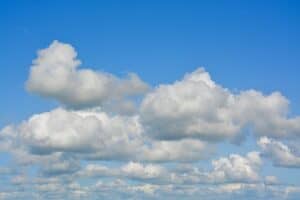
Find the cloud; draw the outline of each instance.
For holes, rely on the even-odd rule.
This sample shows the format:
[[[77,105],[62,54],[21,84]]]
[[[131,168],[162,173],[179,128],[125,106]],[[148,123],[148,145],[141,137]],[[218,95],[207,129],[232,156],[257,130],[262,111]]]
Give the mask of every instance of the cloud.
[[[236,94],[231,92],[227,89],[215,83],[210,76],[202,67],[193,72],[185,75],[182,80],[177,81],[172,84],[162,84],[146,95],[142,102],[140,109],[141,120],[148,131],[154,138],[160,139],[175,140],[185,138],[198,138],[210,141],[219,141],[227,139],[233,140],[241,137],[243,130],[248,127],[252,128],[256,136],[266,135],[273,137],[298,137],[300,134],[300,117],[288,118],[288,100],[278,92],[274,92],[269,95],[265,95],[258,91],[252,90],[241,91]]]
[[[149,165],[143,165],[139,163],[131,162],[129,162],[129,163],[122,167],[121,170],[123,174],[124,175],[131,178],[136,179],[154,179],[163,178],[164,174],[165,176],[166,171],[164,168],[159,165],[147,164]]]
[[[144,149],[142,155],[143,157],[139,160],[146,160],[154,162],[164,162],[169,161],[186,162],[200,160],[209,158],[214,152],[215,146],[206,142],[198,140],[186,139],[175,141],[157,141],[155,140],[148,144]]]
[[[273,175],[264,175],[260,172],[264,166],[262,156],[271,159],[275,166],[299,168],[300,164],[299,152],[291,144],[300,137],[300,116],[290,117],[289,100],[277,91],[267,94],[252,89],[233,92],[214,81],[204,68],[199,68],[171,84],[162,84],[152,89],[135,74],[131,73],[126,77],[120,77],[107,73],[80,67],[81,63],[74,48],[70,45],[55,41],[50,46],[38,52],[38,56],[33,62],[26,85],[27,90],[38,95],[58,101],[62,106],[49,111],[33,115],[19,124],[9,125],[0,130],[0,151],[13,155],[8,165],[16,166],[10,171],[5,162],[0,164],[1,186],[0,199],[167,199],[248,199],[295,199],[300,191],[299,187],[282,183]],[[261,152],[254,149],[244,155],[232,152],[226,155],[222,151],[218,158],[211,159],[215,152],[217,144],[228,140],[235,142],[240,142],[246,132],[253,133],[258,142]]]
[[[199,167],[195,167],[195,165],[187,165],[180,166],[170,172],[170,178],[169,183],[178,184],[184,184],[188,185],[193,184],[202,184],[206,185],[215,184],[240,183],[258,183],[263,180],[259,173],[262,166],[262,161],[260,157],[258,152],[250,152],[244,156],[236,154],[231,154],[227,157],[221,157],[217,159],[211,161],[212,169],[206,170]]]
[[[241,91],[240,94],[235,96],[235,103],[231,106],[233,119],[237,121],[244,126],[248,125],[252,126],[254,130],[254,134],[258,137],[263,136],[278,138],[296,138],[300,136],[300,117],[288,117],[289,111],[289,101],[282,94],[278,92],[274,92],[269,95],[265,95],[258,91],[253,90]]]
[[[41,169],[41,173],[46,176],[55,176],[65,174],[73,174],[73,173],[78,171],[81,167],[80,162],[80,160],[73,158],[65,154],[57,153],[56,154],[52,154],[50,158],[52,158],[53,159],[46,160],[42,163],[40,163]]]
[[[230,155],[228,158],[224,157],[217,160],[212,160],[213,170],[208,177],[210,177],[214,180],[219,181],[229,182],[233,181],[244,182],[249,182],[258,181],[260,177],[259,176],[259,170],[261,166],[262,162],[258,152],[249,152],[245,157],[235,154]]]
[[[234,197],[241,199],[246,199],[250,191],[253,196],[259,199],[267,196],[273,199],[291,199],[300,192],[298,188],[274,184],[266,184],[264,180],[254,178],[253,174],[257,173],[261,164],[257,152],[251,152],[244,156],[234,154],[227,157],[223,157],[212,162],[212,170],[207,171],[193,166],[179,169],[178,166],[172,166],[156,164],[144,164],[136,162],[129,162],[117,167],[110,164],[107,166],[99,164],[89,164],[74,174],[67,174],[66,176],[59,174],[50,177],[46,174],[40,174],[43,176],[28,179],[21,176],[14,177],[14,180],[19,183],[13,187],[28,188],[15,193],[9,193],[7,197],[9,199],[13,198],[15,199],[27,197],[32,199],[36,195],[44,199],[55,199],[59,198],[72,199],[92,199],[100,197],[106,199],[121,199],[144,198],[148,199],[168,197],[172,199],[177,198],[194,199],[195,196],[207,199],[213,199],[217,197],[221,199],[231,199]],[[219,177],[213,175],[222,173],[231,174]],[[236,169],[238,176],[232,174]],[[85,180],[89,177],[88,182],[85,181],[81,182],[82,178]],[[275,180],[272,176],[269,180]],[[95,184],[94,185],[94,180],[98,180]]]
[[[108,177],[119,176],[119,170],[113,169],[115,168],[110,168],[104,165],[94,164],[87,164],[83,169],[76,174],[77,176],[85,178],[90,177],[94,177],[92,178],[99,177]]]
[[[232,183],[221,185],[212,185],[208,187],[201,185],[193,185],[183,186],[167,185],[147,184],[143,183],[137,184],[129,184],[128,182],[118,179],[103,181],[100,180],[89,187],[86,187],[76,182],[64,183],[59,182],[39,183],[35,182],[34,186],[36,193],[26,190],[21,190],[17,192],[1,192],[0,197],[3,199],[21,199],[25,197],[29,198],[52,199],[112,199],[165,199],[163,198],[172,199],[179,199],[195,200],[199,198],[209,200],[218,199],[222,200],[239,199],[245,200],[252,199],[297,200],[299,193],[299,187],[291,186],[271,186],[262,184]]]
[[[192,185],[197,184],[213,184],[236,183],[257,183],[263,180],[260,176],[259,173],[262,163],[258,152],[251,152],[244,156],[236,154],[232,154],[227,157],[222,157],[212,161],[212,170],[205,170],[190,164],[187,166],[183,165],[182,167],[178,166],[174,167],[162,164],[155,164],[149,163],[145,164],[138,162],[129,162],[121,166],[115,167],[108,167],[104,165],[96,164],[90,164],[76,174],[80,177],[112,177],[122,179],[126,178],[130,180],[138,180],[142,182],[160,184]],[[275,183],[276,177],[267,176],[266,179],[266,183]]]
[[[263,155],[269,158],[274,162],[272,163],[276,166],[285,167],[292,167],[299,168],[300,166],[300,155],[295,152],[289,147],[281,142],[267,137],[261,137],[257,143],[262,150]]]
[[[19,125],[5,127],[0,133],[4,146],[7,146],[6,150],[12,152],[20,162],[34,163],[53,153],[61,152],[72,154],[81,159],[94,160],[114,160],[118,161],[127,160],[135,160],[157,162],[181,161],[184,162],[208,158],[213,153],[214,145],[209,145],[208,143],[197,140],[186,139],[178,141],[157,141],[150,138],[145,134],[139,120],[139,116],[110,115],[97,109],[89,110],[77,110],[75,111],[58,108],[48,112],[34,115]]]
[[[222,185],[212,185],[208,187],[201,185],[194,186],[194,185],[179,186],[171,185],[144,184],[134,185],[129,185],[125,182],[119,183],[109,183],[99,182],[95,190],[98,190],[100,196],[109,191],[108,188],[112,188],[115,193],[108,195],[113,199],[123,198],[128,199],[134,198],[143,199],[161,199],[165,198],[170,199],[186,199],[191,200],[204,199],[209,200],[218,199],[222,200],[239,199],[245,200],[252,199],[270,199],[279,200],[283,199],[296,200],[299,193],[296,187],[293,191],[292,188],[288,186],[283,187],[277,186],[270,186],[262,184],[235,183],[231,183]],[[289,190],[294,192],[287,193]],[[124,195],[125,192],[128,196]]]
[[[98,72],[88,69],[77,69],[81,63],[77,58],[77,53],[71,45],[63,43],[54,40],[53,43],[47,48],[38,51],[38,57],[33,62],[31,68],[29,77],[26,83],[26,87],[30,92],[57,100],[67,106],[77,108],[99,106],[114,100],[118,100],[125,97],[138,95],[143,93],[148,90],[148,85],[141,80],[136,74],[130,73],[127,78],[121,79],[111,74],[102,72]]]
[[[265,184],[272,185],[274,185],[279,184],[279,181],[277,177],[275,176],[266,176],[265,179]]]
[[[186,137],[195,138],[195,137],[213,140],[234,136],[239,131],[240,127],[236,125],[231,121],[226,119],[226,107],[228,107],[230,97],[229,93],[218,86],[211,80],[209,74],[202,69],[199,69],[194,72],[186,75],[181,81],[177,81],[173,84],[169,85],[161,85],[152,92],[146,95],[141,106],[141,115],[143,122],[149,129],[149,133],[153,135],[157,138],[166,139],[177,139]]]
[[[96,153],[100,157],[114,156],[125,157],[129,154],[136,153],[135,149],[142,144],[141,138],[141,128],[138,123],[136,117],[123,117],[119,116],[109,117],[106,113],[100,112],[76,111],[69,111],[59,108],[48,112],[34,115],[27,121],[22,123],[17,129],[18,135],[25,144],[29,146],[31,151],[36,154],[42,154],[61,151],[66,152],[71,152],[86,153],[84,152]]]

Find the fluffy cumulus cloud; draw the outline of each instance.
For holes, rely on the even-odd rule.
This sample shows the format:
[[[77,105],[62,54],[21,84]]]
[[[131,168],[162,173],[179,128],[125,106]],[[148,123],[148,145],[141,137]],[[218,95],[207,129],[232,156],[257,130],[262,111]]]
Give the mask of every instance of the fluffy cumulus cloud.
[[[236,181],[245,182],[258,181],[260,177],[258,173],[262,163],[262,161],[260,157],[258,152],[250,152],[244,157],[241,156],[236,154],[230,155],[229,158],[221,158],[217,160],[213,160],[212,163],[213,167],[213,171],[210,175],[213,179],[227,181]]]
[[[298,137],[300,134],[300,117],[288,118],[288,100],[278,92],[274,92],[266,96],[259,91],[251,90],[242,91],[236,94],[231,92],[227,89],[215,83],[204,69],[200,68],[193,72],[185,75],[183,79],[172,84],[162,84],[146,95],[141,105],[140,112],[142,121],[150,134],[159,139],[201,138],[205,140],[215,141],[239,138],[242,130],[247,127],[251,127],[256,135],[268,135],[272,137]]]
[[[71,45],[62,43],[55,40],[48,48],[38,51],[38,57],[33,62],[28,80],[26,86],[29,91],[45,97],[49,97],[55,99],[64,104],[71,107],[85,107],[103,105],[103,104],[113,100],[117,100],[125,97],[138,95],[143,93],[148,90],[148,85],[141,80],[136,74],[132,73],[123,79],[117,77],[111,74],[102,72],[98,72],[88,69],[79,69],[80,62],[77,58],[77,53]]]
[[[73,154],[84,159],[93,160],[140,160],[157,162],[170,161],[192,161],[201,159],[209,156],[213,152],[213,148],[206,142],[190,140],[189,139],[177,141],[156,141],[149,138],[145,134],[137,116],[123,116],[121,115],[111,116],[104,112],[97,110],[91,110],[71,111],[61,108],[35,115],[17,126],[8,126],[1,131],[2,143],[7,145],[7,149],[21,148],[26,151],[35,156],[61,152]],[[25,152],[14,150],[14,154],[19,155]]]
[[[151,93],[147,94],[142,103],[140,111],[143,122],[151,134],[158,138],[165,139],[180,139],[186,137],[197,137],[214,140],[234,136],[239,130],[241,128],[227,117],[229,115],[227,107],[229,107],[231,97],[229,92],[216,85],[211,79],[208,73],[203,70],[205,69],[199,69],[194,72],[186,75],[182,80],[170,85],[160,85],[153,91]]]
[[[11,158],[0,163],[0,199],[209,199],[219,199],[223,200],[236,199],[284,199],[297,200],[300,194],[300,186],[290,185],[277,178],[275,174],[263,173],[265,160],[271,160],[274,167],[300,168],[299,144],[300,130],[300,117],[290,115],[288,99],[277,91],[267,94],[253,89],[233,92],[212,80],[210,75],[203,67],[186,74],[181,79],[169,84],[161,84],[152,88],[132,72],[126,77],[118,77],[109,73],[82,68],[75,49],[69,44],[54,41],[49,47],[38,51],[38,55],[31,66],[26,86],[27,90],[43,97],[53,99],[61,104],[58,108],[33,115],[20,123],[7,125],[0,130],[0,154],[10,154]],[[244,152],[243,140],[245,132],[252,133],[251,137],[257,140],[257,146],[253,145],[248,153],[230,152],[231,149],[239,149]],[[228,148],[225,152],[217,151],[217,147],[229,141],[235,148]]]
[[[126,157],[128,154],[135,153],[137,148],[142,145],[141,136],[141,128],[137,122],[136,117],[123,117],[119,116],[109,117],[106,113],[100,112],[76,111],[69,111],[59,108],[48,112],[34,115],[29,119],[20,124],[19,126],[10,128],[15,130],[15,137],[18,141],[22,141],[23,145],[26,145],[33,154],[47,154],[60,151],[67,152],[89,153],[97,155],[99,157],[118,156],[119,158]]]

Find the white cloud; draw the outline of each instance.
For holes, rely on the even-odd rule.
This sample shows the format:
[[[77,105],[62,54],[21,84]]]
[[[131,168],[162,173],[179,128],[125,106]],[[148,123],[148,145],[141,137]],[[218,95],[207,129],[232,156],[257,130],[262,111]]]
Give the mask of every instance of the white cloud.
[[[209,158],[214,152],[214,145],[198,140],[186,139],[175,141],[153,141],[147,145],[144,149],[142,154],[140,160],[146,160],[156,162],[173,161],[182,162],[186,162]]]
[[[27,120],[16,126],[7,126],[0,132],[3,144],[7,144],[5,149],[12,152],[20,163],[28,164],[37,162],[46,158],[49,154],[57,152],[70,153],[81,159],[96,160],[133,160],[159,162],[174,161],[179,162],[194,161],[207,158],[213,153],[214,146],[202,141],[187,139],[175,141],[156,141],[147,137],[139,121],[139,116],[123,116],[119,115],[111,116],[106,113],[96,109],[90,110],[72,111],[60,108],[47,112],[34,115]]]
[[[224,157],[217,160],[212,160],[213,170],[209,175],[212,179],[218,182],[220,181],[227,182],[235,181],[244,182],[250,182],[257,181],[260,179],[259,174],[259,170],[261,166],[262,162],[258,152],[249,152],[245,157],[235,154],[230,155],[228,158]]]
[[[74,158],[66,156],[60,153],[56,153],[51,155],[52,159],[51,160],[47,160],[42,163],[41,162],[39,163],[41,167],[41,171],[44,175],[49,176],[53,176],[65,174],[71,174],[77,171],[81,168],[80,162],[81,161]]]
[[[258,91],[253,90],[241,91],[240,94],[235,96],[235,102],[231,108],[232,114],[232,119],[243,125],[248,125],[252,126],[254,130],[254,134],[257,136],[266,136],[278,138],[291,138],[300,136],[300,117],[288,118],[289,110],[289,102],[283,95],[278,92],[274,92],[269,95],[265,95]]]
[[[180,166],[174,170],[170,172],[171,183],[182,184],[214,184],[237,183],[259,183],[264,179],[260,176],[260,172],[262,165],[262,161],[260,157],[258,152],[250,152],[244,156],[236,154],[231,154],[227,157],[221,157],[211,161],[212,169],[208,170],[205,170],[194,165],[187,165]]]
[[[299,194],[299,187],[283,185],[275,176],[261,176],[260,171],[263,166],[260,154],[269,157],[276,166],[291,167],[300,167],[300,155],[289,145],[283,144],[279,139],[293,139],[300,136],[300,117],[290,117],[288,99],[278,92],[267,94],[254,90],[246,90],[235,93],[214,82],[203,68],[198,69],[172,84],[162,84],[147,93],[149,87],[136,74],[130,74],[125,78],[119,78],[111,74],[81,68],[75,49],[70,45],[55,41],[47,48],[39,51],[37,58],[33,61],[26,87],[30,92],[57,100],[66,107],[34,115],[18,125],[9,125],[0,131],[0,150],[11,153],[14,157],[10,164],[15,165],[18,170],[12,172],[0,166],[0,175],[5,176],[2,185],[7,192],[0,192],[0,198],[21,199],[136,199],[175,199],[242,199],[250,196],[256,199],[291,199]],[[261,154],[255,151],[242,155],[234,153],[211,161],[211,168],[205,168],[199,160],[209,158],[214,153],[216,142],[227,140],[236,140],[242,137],[244,130],[250,128],[256,137],[261,137],[258,144],[262,150]]]
[[[75,182],[67,183],[58,182],[42,183],[36,184],[34,188],[34,192],[25,190],[21,190],[16,192],[0,192],[0,199],[24,199],[24,197],[31,199],[100,199],[148,199],[184,199],[191,200],[204,199],[209,200],[218,199],[222,200],[241,199],[245,200],[252,199],[292,200],[297,200],[299,196],[299,187],[293,186],[273,186],[265,185],[260,183],[256,184],[250,183],[231,183],[219,185],[180,185],[178,186],[170,184],[164,185],[143,183],[139,184],[131,184],[123,180],[115,179],[116,180],[103,181],[99,180],[96,184],[87,187]]]
[[[149,165],[144,165],[140,163],[133,162],[129,162],[129,163],[122,167],[121,170],[122,174],[128,177],[130,177],[134,179],[154,179],[163,178],[163,176],[167,173],[165,169],[159,165],[147,164]]]
[[[21,124],[18,129],[20,138],[30,147],[32,152],[38,154],[49,153],[57,151],[70,152],[91,153],[95,154],[99,157],[113,157],[117,156],[121,159],[129,154],[136,153],[136,149],[143,144],[141,138],[141,128],[138,123],[136,117],[125,117],[117,116],[111,117],[102,112],[76,111],[68,111],[60,108],[52,111],[32,116],[29,120]]]
[[[26,84],[27,89],[31,92],[38,94],[45,97],[49,97],[55,99],[68,106],[77,108],[102,105],[112,100],[117,100],[124,97],[141,94],[148,90],[148,85],[141,80],[136,74],[130,73],[127,78],[123,79],[118,78],[111,74],[85,69],[78,69],[81,62],[77,59],[77,53],[71,45],[62,43],[55,40],[49,47],[38,52],[38,57],[33,62],[30,72],[29,78]]]
[[[223,157],[212,161],[212,170],[205,170],[197,167],[191,164],[185,167],[176,166],[175,168],[171,166],[160,164],[155,164],[149,163],[145,164],[138,162],[130,162],[124,165],[116,167],[110,167],[98,164],[89,164],[77,174],[81,177],[104,177],[125,178],[158,184],[174,184],[178,185],[185,184],[189,185],[192,184],[219,184],[236,182],[234,183],[257,183],[262,180],[259,173],[262,163],[258,152],[251,152],[244,156],[233,154],[229,155],[229,157]],[[274,182],[276,177],[269,177],[265,179],[269,182]]]
[[[300,167],[300,155],[293,151],[292,150],[291,148],[279,141],[277,141],[273,139],[265,137],[261,137],[257,143],[262,150],[263,155],[264,155],[272,160],[274,165],[276,166],[287,167]]]
[[[76,174],[77,176],[85,178],[90,177],[104,177],[119,176],[119,170],[113,169],[115,168],[110,168],[106,166],[97,164],[88,164],[80,171]]]
[[[141,118],[144,125],[152,136],[156,138],[164,139],[198,138],[212,141],[228,139],[235,139],[241,137],[242,128],[252,127],[256,135],[268,135],[272,137],[296,137],[300,135],[300,117],[288,118],[288,100],[278,92],[271,93],[270,95],[265,95],[258,91],[252,90],[248,90],[235,94],[212,81],[209,74],[202,68],[200,68],[190,74],[186,74],[182,80],[174,82],[173,84],[161,85],[146,95],[142,102],[140,110]]]
[[[265,184],[272,185],[278,184],[279,182],[278,178],[275,176],[266,176],[265,178],[265,182],[264,180]]]
[[[230,119],[227,119],[228,111],[226,108],[230,105],[230,94],[225,90],[215,84],[210,78],[209,74],[202,69],[199,69],[194,72],[186,75],[181,81],[178,81],[171,85],[161,85],[152,92],[146,95],[141,106],[141,115],[143,122],[149,129],[149,133],[158,138],[167,139],[174,139],[188,137],[199,137],[212,140],[234,136],[239,131],[240,127],[235,124]]]
[[[209,200],[218,199],[222,200],[239,199],[273,199],[280,200],[284,199],[295,200],[297,199],[296,195],[299,195],[299,187],[281,186],[272,186],[261,183],[229,183],[223,184],[201,185],[183,185],[163,184],[165,185],[143,183],[139,184],[129,184],[128,182],[117,179],[117,180],[109,182],[100,181],[94,186],[94,191],[98,191],[102,198],[107,197],[111,197],[108,199],[130,199],[134,198],[143,199],[190,199],[188,200],[205,199]]]
[[[18,176],[14,176],[11,180],[11,183],[15,185],[21,185],[24,184],[22,185],[26,184],[28,177],[27,177],[24,175],[16,175]]]

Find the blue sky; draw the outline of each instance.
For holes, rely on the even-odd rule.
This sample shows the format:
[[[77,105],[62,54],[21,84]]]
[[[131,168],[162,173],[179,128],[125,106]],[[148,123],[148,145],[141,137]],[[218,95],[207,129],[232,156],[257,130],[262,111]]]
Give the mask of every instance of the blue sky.
[[[279,91],[284,98],[290,102],[287,119],[295,119],[293,123],[289,121],[282,129],[294,135],[296,139],[292,140],[288,137],[281,138],[267,133],[254,133],[259,129],[259,125],[249,128],[249,136],[241,145],[231,144],[228,140],[208,143],[218,146],[216,153],[207,159],[196,161],[205,167],[211,168],[211,159],[226,157],[233,153],[244,156],[251,151],[262,151],[256,144],[260,137],[267,136],[270,144],[281,143],[289,147],[295,158],[300,160],[300,149],[296,148],[300,138],[297,123],[300,112],[299,75],[300,29],[299,24],[300,20],[299,11],[300,5],[298,1],[173,1],[51,1],[28,1],[1,1],[0,12],[1,35],[0,40],[0,88],[3,92],[0,105],[1,110],[0,119],[1,129],[12,124],[19,126],[20,122],[28,119],[34,114],[47,112],[59,107],[67,110],[75,104],[70,99],[78,96],[62,97],[61,93],[52,93],[36,85],[42,85],[42,82],[33,82],[31,87],[25,90],[25,82],[30,79],[30,70],[34,59],[38,58],[37,50],[49,48],[54,40],[58,40],[57,51],[65,44],[71,44],[83,64],[78,68],[87,68],[96,73],[107,72],[120,79],[121,84],[129,72],[136,73],[142,81],[151,88],[142,94],[138,90],[138,99],[146,99],[149,93],[160,97],[157,87],[162,84],[173,86],[175,81],[183,81],[183,88],[188,80],[183,80],[183,76],[187,73],[199,75],[209,73],[212,80],[234,96],[250,89],[261,92],[266,98],[274,92]],[[272,175],[277,176],[281,184],[300,186],[299,164],[275,166],[278,159],[272,164],[273,154],[263,159],[262,175]],[[156,129],[158,115],[148,116],[142,110],[138,112],[150,132]],[[3,150],[0,164],[11,157],[8,150]],[[125,164],[112,159],[113,167]],[[206,71],[197,74],[195,70],[200,67],[204,67]],[[138,109],[149,111],[150,107],[137,105]],[[198,141],[204,140],[196,134],[191,139]],[[112,83],[111,90],[115,90],[116,83]],[[19,170],[24,168],[11,163]],[[140,104],[134,96],[134,104]],[[279,102],[284,101],[281,97],[277,97]],[[256,120],[252,119],[247,119],[251,123]],[[164,118],[169,123],[175,122]],[[168,126],[161,129],[168,131]],[[249,127],[243,127],[243,132]],[[144,85],[137,85],[142,89]],[[67,157],[75,156],[67,154]]]
[[[19,115],[18,110],[31,106],[32,97],[27,101],[28,95],[23,93],[23,85],[28,73],[28,67],[35,55],[36,50],[46,46],[55,39],[70,43],[77,48],[85,65],[115,73],[131,71],[135,72],[152,84],[172,81],[181,77],[186,71],[190,71],[200,66],[205,66],[212,75],[214,79],[230,88],[256,88],[268,92],[275,90],[283,91],[285,95],[290,98],[295,109],[299,110],[295,102],[299,102],[299,94],[297,94],[297,79],[299,60],[296,55],[299,51],[298,27],[299,17],[296,11],[299,6],[297,1],[235,1],[229,4],[224,1],[208,1],[200,3],[191,1],[183,3],[179,1],[149,2],[140,3],[132,1],[119,1],[91,3],[85,4],[81,2],[71,4],[66,1],[39,2],[35,1],[18,2],[10,1],[3,1],[1,8],[2,35],[1,40],[1,66],[1,74],[8,74],[0,79],[10,86],[14,87],[7,96],[1,106],[8,109],[4,116],[12,115],[10,104],[15,98],[14,107],[19,106],[11,120]],[[25,99],[23,105],[14,96]]]

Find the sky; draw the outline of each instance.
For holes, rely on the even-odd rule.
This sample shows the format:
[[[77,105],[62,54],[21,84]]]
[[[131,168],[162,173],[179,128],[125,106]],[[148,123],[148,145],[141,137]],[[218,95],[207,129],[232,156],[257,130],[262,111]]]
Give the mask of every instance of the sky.
[[[0,106],[0,199],[200,199],[280,199],[297,200],[300,195],[300,107],[299,78],[300,26],[299,1],[267,1],[216,0],[210,1],[113,1],[14,1],[3,0],[0,4],[0,88],[2,92]]]

